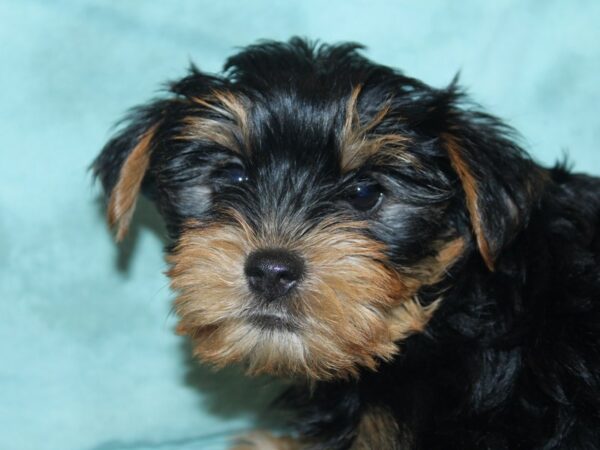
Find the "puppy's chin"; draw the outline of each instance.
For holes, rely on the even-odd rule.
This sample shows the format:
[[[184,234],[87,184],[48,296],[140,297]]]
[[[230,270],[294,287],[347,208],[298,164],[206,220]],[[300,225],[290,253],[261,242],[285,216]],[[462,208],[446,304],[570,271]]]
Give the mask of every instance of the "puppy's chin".
[[[189,328],[182,324],[178,327],[178,331],[191,337],[193,342],[194,354],[202,360],[219,368],[232,364],[240,363],[244,365],[249,375],[268,374],[279,376],[296,378],[300,377],[317,378],[323,378],[324,369],[312,364],[307,344],[302,333],[297,326],[279,317],[262,315],[240,320],[229,320],[213,326]]]
[[[357,350],[356,342],[340,342],[339,338],[323,335],[322,331],[274,316],[256,316],[249,319],[236,319],[226,320],[216,325],[206,326],[191,326],[182,322],[178,327],[179,334],[190,336],[192,340],[195,357],[218,368],[233,364],[242,364],[249,375],[268,374],[284,378],[301,379],[312,381],[339,378],[351,378],[357,376],[361,366],[375,368],[377,356],[386,359],[394,355],[398,347],[390,339],[386,344],[369,350],[367,355],[366,349]]]

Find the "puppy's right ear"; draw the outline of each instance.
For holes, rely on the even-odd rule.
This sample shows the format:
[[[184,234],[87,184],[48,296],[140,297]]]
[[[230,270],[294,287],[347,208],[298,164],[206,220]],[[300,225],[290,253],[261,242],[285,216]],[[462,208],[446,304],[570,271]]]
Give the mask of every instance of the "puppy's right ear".
[[[92,165],[93,175],[101,180],[107,199],[107,219],[110,227],[116,230],[116,241],[121,241],[126,234],[146,175],[150,165],[151,154],[156,147],[162,120],[168,107],[169,101],[162,100],[134,110],[125,120],[126,125],[108,142]]]

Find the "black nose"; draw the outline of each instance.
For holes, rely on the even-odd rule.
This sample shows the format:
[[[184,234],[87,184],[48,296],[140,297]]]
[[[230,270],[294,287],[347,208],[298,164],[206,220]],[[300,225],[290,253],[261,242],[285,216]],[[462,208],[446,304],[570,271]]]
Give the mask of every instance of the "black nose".
[[[245,273],[251,290],[256,293],[269,300],[273,300],[283,296],[289,292],[299,281],[302,277],[304,272],[304,262],[299,256],[286,250],[280,249],[264,249],[252,252],[247,258],[245,266]]]

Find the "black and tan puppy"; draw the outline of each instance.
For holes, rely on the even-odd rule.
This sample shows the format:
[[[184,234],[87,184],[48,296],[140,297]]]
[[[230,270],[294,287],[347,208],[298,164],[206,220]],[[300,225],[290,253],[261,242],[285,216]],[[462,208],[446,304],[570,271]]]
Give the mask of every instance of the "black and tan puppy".
[[[437,90],[397,71],[366,60],[354,44],[327,46],[294,39],[287,43],[268,42],[246,48],[228,60],[222,75],[212,77],[193,68],[185,78],[170,85],[169,94],[135,110],[93,165],[108,195],[108,219],[120,239],[125,235],[140,191],[153,200],[164,218],[173,242],[168,257],[180,333],[191,337],[197,357],[218,367],[241,362],[249,374],[270,373],[296,381],[284,398],[297,414],[297,428],[286,439],[257,435],[243,445],[263,449],[374,449],[433,450],[600,449],[600,179],[571,173],[563,167],[541,168],[519,147],[510,128],[466,101],[455,83]]]

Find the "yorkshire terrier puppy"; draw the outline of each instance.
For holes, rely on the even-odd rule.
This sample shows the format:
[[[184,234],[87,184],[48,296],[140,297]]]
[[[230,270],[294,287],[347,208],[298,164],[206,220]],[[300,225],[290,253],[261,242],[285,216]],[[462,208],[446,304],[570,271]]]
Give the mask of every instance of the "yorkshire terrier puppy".
[[[196,356],[217,367],[239,362],[252,374],[268,373],[293,380],[294,387],[283,397],[298,419],[289,437],[255,434],[238,448],[280,449],[433,450],[600,449],[600,178],[571,173],[562,165],[547,169],[533,162],[519,145],[512,130],[468,101],[455,83],[438,90],[391,68],[373,63],[360,54],[359,44],[317,45],[295,38],[286,43],[268,42],[248,47],[227,60],[222,75],[208,75],[193,67],[186,77],[170,85],[168,94],[134,110],[92,166],[107,194],[108,220],[120,240],[126,233],[140,192],[156,203],[173,241],[167,255],[179,322],[178,332],[191,338]]]

